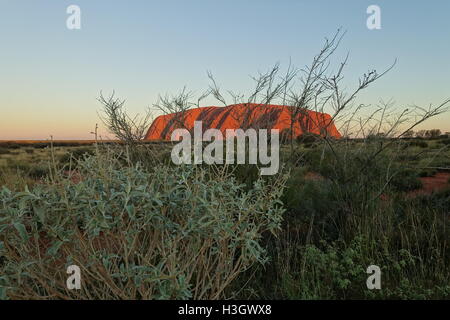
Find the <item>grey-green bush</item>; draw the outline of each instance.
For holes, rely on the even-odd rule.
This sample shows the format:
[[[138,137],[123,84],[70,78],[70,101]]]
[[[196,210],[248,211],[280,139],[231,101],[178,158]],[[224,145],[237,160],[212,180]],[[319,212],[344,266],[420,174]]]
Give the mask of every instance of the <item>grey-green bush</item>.
[[[265,232],[274,232],[280,228],[283,210],[279,199],[283,190],[284,177],[269,181],[257,180],[251,190],[247,190],[232,178],[210,177],[211,173],[200,167],[157,167],[151,172],[144,170],[139,164],[124,166],[112,158],[99,155],[79,161],[81,181],[74,182],[70,177],[61,176],[52,184],[37,185],[31,190],[16,193],[4,188],[0,191],[0,298],[7,299],[153,299],[223,298],[225,290],[239,274],[256,263],[266,263],[267,257],[260,240]],[[66,286],[66,268],[73,263],[81,268],[82,290],[68,290]]]

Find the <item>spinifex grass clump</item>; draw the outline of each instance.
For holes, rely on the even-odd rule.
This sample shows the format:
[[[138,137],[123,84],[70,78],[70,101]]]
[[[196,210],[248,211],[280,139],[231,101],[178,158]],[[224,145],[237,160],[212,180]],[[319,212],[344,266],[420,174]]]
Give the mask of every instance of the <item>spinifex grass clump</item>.
[[[137,165],[124,166],[114,159],[98,155],[79,162],[81,181],[74,182],[69,178],[59,177],[54,183],[37,185],[31,190],[16,193],[4,188],[0,192],[0,293],[1,298],[100,299],[156,299],[223,298],[224,290],[236,276],[257,262],[265,263],[266,253],[260,241],[264,232],[278,230],[283,212],[279,200],[283,187],[283,177],[272,183],[258,180],[248,192],[232,178],[211,177],[211,173],[199,167],[158,167],[150,172]],[[66,268],[74,264],[81,268],[82,290],[68,290],[66,286],[67,277]]]
[[[410,161],[411,150],[402,150],[398,140],[388,148],[378,152],[379,140],[361,141],[353,145],[344,141],[335,141],[330,148],[327,144],[304,150],[299,162],[302,166],[292,167],[282,199],[286,210],[283,221],[283,228],[278,237],[267,237],[267,245],[270,262],[262,268],[257,266],[239,278],[235,284],[237,289],[247,282],[247,275],[255,277],[240,294],[237,298],[282,299],[447,299],[450,295],[450,259],[448,230],[450,225],[449,215],[450,188],[428,195],[410,194],[406,192],[416,187],[418,171]],[[366,285],[367,269],[371,265],[378,265],[382,271],[381,290],[369,290]]]

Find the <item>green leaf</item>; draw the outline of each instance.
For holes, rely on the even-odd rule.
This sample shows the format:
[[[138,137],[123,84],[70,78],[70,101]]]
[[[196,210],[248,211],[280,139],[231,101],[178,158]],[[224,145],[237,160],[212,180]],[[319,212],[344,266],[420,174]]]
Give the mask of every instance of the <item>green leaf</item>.
[[[24,241],[28,241],[29,237],[25,227],[22,223],[17,222],[13,224],[13,225],[19,233],[19,234]]]
[[[63,243],[63,241],[58,240],[48,249],[47,254],[53,256],[55,256]]]
[[[6,292],[6,287],[0,286],[0,300],[7,300],[8,298]]]
[[[135,207],[132,205],[128,205],[127,207],[126,205],[126,210],[129,216],[132,220],[135,218]]]
[[[45,212],[43,208],[39,207],[34,207],[34,210],[39,219],[42,224],[45,224]]]

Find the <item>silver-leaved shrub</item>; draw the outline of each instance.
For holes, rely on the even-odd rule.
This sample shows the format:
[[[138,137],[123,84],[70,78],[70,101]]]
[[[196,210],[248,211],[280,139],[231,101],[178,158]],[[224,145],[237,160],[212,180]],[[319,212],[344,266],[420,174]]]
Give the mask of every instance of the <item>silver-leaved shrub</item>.
[[[283,211],[280,199],[285,180],[283,176],[266,180],[258,179],[250,190],[241,185],[229,174],[224,175],[198,166],[161,166],[149,171],[138,165],[124,165],[117,160],[96,155],[80,161],[75,177],[67,173],[23,192],[13,192],[5,188],[0,191],[0,297],[4,299],[36,298],[49,299],[212,299],[223,298],[225,289],[241,273],[256,263],[263,263],[268,259],[260,241],[265,232],[275,232],[280,226]],[[66,282],[69,275],[66,268],[71,265],[79,266],[81,273],[81,289],[68,289]]]

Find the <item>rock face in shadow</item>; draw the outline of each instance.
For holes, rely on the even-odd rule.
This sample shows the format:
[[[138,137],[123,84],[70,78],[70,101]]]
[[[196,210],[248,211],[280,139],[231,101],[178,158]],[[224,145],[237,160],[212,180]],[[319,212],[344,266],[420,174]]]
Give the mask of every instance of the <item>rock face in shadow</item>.
[[[305,133],[311,133],[323,136],[329,136],[340,139],[341,135],[335,126],[329,114],[301,109],[294,109],[288,106],[277,105],[255,104],[246,103],[248,104],[237,104],[224,107],[202,107],[188,110],[184,112],[174,113],[157,117],[150,127],[146,135],[145,140],[170,140],[172,132],[176,129],[183,128],[193,131],[195,121],[202,121],[202,127],[203,131],[212,128],[220,130],[225,138],[225,129],[279,129],[281,134],[290,132],[292,126],[293,134],[295,138]]]

